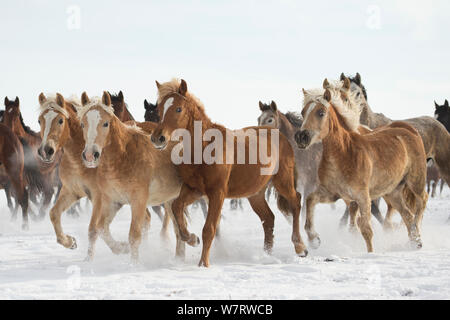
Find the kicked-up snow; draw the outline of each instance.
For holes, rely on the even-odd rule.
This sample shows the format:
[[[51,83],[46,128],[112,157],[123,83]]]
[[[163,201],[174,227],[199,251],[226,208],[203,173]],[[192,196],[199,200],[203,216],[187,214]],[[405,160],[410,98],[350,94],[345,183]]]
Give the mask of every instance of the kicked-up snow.
[[[307,258],[296,258],[291,240],[291,227],[278,211],[274,199],[269,203],[275,214],[275,243],[272,256],[263,252],[263,231],[259,219],[244,199],[244,211],[230,211],[228,200],[224,205],[221,226],[221,238],[214,241],[211,253],[211,268],[197,268],[202,246],[194,248],[187,246],[185,262],[174,259],[175,243],[171,227],[169,241],[165,242],[160,237],[161,222],[154,214],[148,239],[141,247],[139,265],[131,265],[129,255],[114,255],[100,238],[93,263],[84,261],[87,251],[87,232],[90,215],[90,208],[77,219],[63,215],[64,231],[76,237],[79,247],[75,250],[66,249],[58,244],[49,218],[40,223],[31,221],[29,231],[21,231],[20,211],[17,221],[12,221],[4,199],[0,202],[0,299],[450,299],[450,225],[447,221],[450,214],[450,190],[447,186],[442,195],[429,199],[425,213],[422,228],[423,249],[417,250],[409,248],[406,228],[400,224],[398,213],[395,220],[399,226],[393,233],[386,233],[373,218],[375,253],[368,254],[362,236],[339,228],[339,220],[344,210],[344,202],[338,201],[335,211],[328,205],[318,205],[316,213],[316,225],[322,241],[320,249],[310,249]],[[125,207],[118,214],[112,225],[112,232],[117,240],[127,241],[130,218],[129,207]],[[190,230],[200,236],[204,220],[201,211],[191,209]],[[302,229],[303,240],[307,241],[306,235]]]

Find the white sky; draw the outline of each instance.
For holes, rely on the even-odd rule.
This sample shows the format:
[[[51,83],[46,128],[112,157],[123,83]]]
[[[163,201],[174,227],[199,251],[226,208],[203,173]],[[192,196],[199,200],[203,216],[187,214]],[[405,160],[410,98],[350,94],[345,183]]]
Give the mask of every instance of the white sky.
[[[275,100],[282,111],[300,111],[302,100],[301,88],[320,87],[325,77],[336,80],[342,71],[350,75],[359,72],[368,91],[370,105],[376,111],[397,119],[434,113],[433,99],[441,102],[450,95],[450,41],[450,1],[350,1],[255,1],[113,1],[20,0],[0,2],[0,98],[20,96],[23,115],[27,124],[37,130],[39,92],[59,92],[66,96],[87,91],[90,96],[101,95],[102,90],[123,91],[132,113],[139,120],[143,120],[145,98],[154,101],[156,97],[155,79],[162,82],[178,77],[187,80],[189,90],[204,102],[207,113],[213,120],[232,128],[254,125],[259,114],[258,101]],[[80,29],[68,28],[74,20],[70,10],[74,4],[80,11]]]

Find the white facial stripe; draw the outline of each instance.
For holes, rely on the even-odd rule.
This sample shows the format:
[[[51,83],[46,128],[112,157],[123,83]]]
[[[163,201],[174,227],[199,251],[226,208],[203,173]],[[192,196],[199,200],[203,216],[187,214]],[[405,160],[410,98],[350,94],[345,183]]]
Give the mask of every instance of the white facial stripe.
[[[434,114],[436,115],[434,116],[436,120],[438,119],[439,115],[438,114]]]
[[[55,112],[51,110],[50,109],[43,117],[45,122],[44,123],[45,126],[43,139],[42,143],[44,146],[47,141],[48,135],[52,125],[53,120],[55,119],[58,114]]]
[[[11,113],[13,110],[11,107],[8,111],[8,113]]]
[[[164,110],[162,119],[163,118],[164,120],[164,117],[167,111],[173,104],[174,98],[172,97],[168,99],[167,99],[164,105]]]
[[[90,110],[86,115],[88,124],[88,128],[86,145],[87,147],[91,147],[94,143],[95,140],[97,136],[97,126],[101,119],[99,110]]]
[[[309,105],[307,110],[306,111],[304,119],[304,124],[307,120],[309,115],[314,108],[315,108],[316,104],[315,102],[311,102]]]

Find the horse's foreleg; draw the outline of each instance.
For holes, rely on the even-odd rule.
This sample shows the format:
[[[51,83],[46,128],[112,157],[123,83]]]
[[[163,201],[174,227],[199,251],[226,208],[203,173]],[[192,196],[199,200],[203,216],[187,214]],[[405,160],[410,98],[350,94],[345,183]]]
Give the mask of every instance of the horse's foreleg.
[[[371,201],[368,193],[364,195],[363,194],[361,199],[357,200],[357,203],[360,209],[360,215],[358,219],[358,224],[363,237],[366,243],[368,253],[369,252],[373,252],[373,243],[372,245],[373,231],[371,225]]]
[[[110,225],[114,219],[117,213],[123,205],[116,203],[112,205],[111,204],[109,213],[104,219],[104,224],[103,231],[101,234],[102,238],[114,254],[120,254],[129,253],[129,242],[124,242],[116,241],[113,237],[110,231]],[[105,211],[102,212],[106,213]]]
[[[74,237],[64,234],[61,223],[61,216],[63,212],[69,208],[71,204],[78,200],[78,196],[76,195],[66,188],[63,187],[58,198],[56,202],[50,211],[50,218],[54,228],[57,239],[57,242],[67,248],[74,249],[77,247],[76,240]]]
[[[348,222],[350,212],[349,207],[349,206],[346,202],[346,208],[344,213],[340,220],[339,227],[341,227],[342,228],[346,226]]]
[[[190,246],[197,246],[200,242],[198,237],[194,234],[189,232],[187,229],[186,219],[184,217],[184,211],[185,207],[193,202],[198,199],[201,195],[195,190],[191,188],[185,184],[183,184],[180,193],[179,197],[173,201],[172,208],[175,219],[174,221],[179,229],[181,238],[182,240],[187,242]]]
[[[43,220],[44,219],[47,212],[49,206],[51,202],[52,196],[53,198],[54,190],[52,186],[47,185],[44,190],[43,195],[43,203],[39,210],[39,214],[38,218],[39,220]]]
[[[90,222],[88,230],[88,238],[89,242],[88,247],[88,253],[85,261],[92,261],[94,254],[96,241],[101,232],[103,232],[104,228],[104,222],[106,217],[110,214],[111,207],[110,200],[104,199],[99,195],[97,195],[92,198],[93,208]]]
[[[395,212],[395,211],[392,205],[388,202],[387,203],[387,212],[383,223],[383,227],[385,231],[391,231],[395,228],[394,227],[392,220],[393,215]]]
[[[163,221],[164,218],[163,215],[161,208],[163,206],[152,206],[152,210],[156,213],[160,220]]]
[[[314,225],[314,210],[316,205],[320,200],[320,196],[319,192],[313,192],[309,194],[306,200],[306,211],[305,230],[307,233],[310,244],[313,248],[318,248],[320,245],[320,239],[319,235],[316,231]]]
[[[142,229],[146,218],[145,217],[147,214],[146,201],[148,197],[147,196],[141,197],[135,201],[131,203],[132,216],[129,234],[129,240],[131,252],[131,259],[133,263],[137,263],[139,259],[139,249],[142,239]]]
[[[221,211],[223,204],[225,196],[225,192],[221,190],[208,194],[208,214],[202,231],[202,235],[203,245],[201,258],[199,264],[199,266],[209,267],[209,257],[211,245],[213,240],[215,236],[216,230],[220,220]]]
[[[351,232],[355,232],[357,228],[356,226],[357,222],[357,218],[359,209],[358,204],[352,200],[347,207],[349,211],[350,219],[349,228]]]

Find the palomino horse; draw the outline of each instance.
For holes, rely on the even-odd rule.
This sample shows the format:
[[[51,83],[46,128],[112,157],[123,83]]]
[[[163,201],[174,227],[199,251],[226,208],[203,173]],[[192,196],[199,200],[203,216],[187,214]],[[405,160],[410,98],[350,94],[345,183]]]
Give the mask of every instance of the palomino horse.
[[[85,143],[81,144],[78,148],[83,148],[82,155],[84,166],[90,170],[96,170],[95,179],[96,177],[95,193],[99,199],[98,206],[94,205],[89,232],[89,254],[92,255],[97,237],[104,233],[105,220],[110,216],[110,212],[115,205],[130,204],[132,215],[129,237],[129,243],[131,247],[131,255],[133,262],[138,259],[139,248],[144,221],[148,216],[147,205],[156,205],[169,202],[178,196],[181,188],[181,183],[175,167],[171,161],[170,152],[160,152],[153,147],[148,134],[156,125],[148,122],[137,124],[145,128],[145,133],[140,127],[124,124],[114,115],[110,95],[104,91],[102,98],[89,99],[84,92],[81,101],[83,106],[78,112]],[[175,228],[177,239],[177,256],[184,256],[184,245],[177,232],[178,228]],[[172,215],[171,205],[167,205],[165,211]]]
[[[276,103],[272,100],[271,104],[265,104],[259,101],[259,106],[262,113],[258,118],[258,124],[270,126],[277,128],[287,137],[293,146],[296,161],[297,177],[297,191],[301,193],[303,198],[303,209],[306,210],[306,199],[309,194],[315,190],[318,185],[318,168],[322,155],[322,144],[318,143],[305,150],[296,147],[294,136],[297,131],[301,126],[303,122],[303,118],[295,113],[291,112],[284,114],[277,109]],[[383,225],[383,219],[380,212],[372,202],[371,210],[372,214]],[[348,205],[346,211],[341,220],[341,227],[347,222],[349,214]],[[302,93],[307,94],[304,89]],[[364,131],[364,128],[359,129]]]
[[[427,159],[433,159],[434,164],[438,167],[440,173],[443,179],[450,185],[450,134],[443,125],[437,120],[427,116],[413,118],[402,120],[416,129],[419,133],[423,142]],[[367,93],[360,76],[358,72],[355,77],[350,77],[351,83],[351,89],[359,98],[361,111],[360,123],[366,125],[372,129],[391,123],[393,121],[380,113],[374,113],[368,104],[367,99]],[[392,226],[392,221],[393,210],[388,210],[385,219],[385,226],[389,228]],[[345,78],[345,74],[341,74],[341,80]]]
[[[22,145],[18,138],[11,129],[0,123],[0,167],[2,174],[6,176],[9,183],[11,184],[14,195],[22,209],[22,229],[28,229],[28,193],[26,189],[26,184],[24,176],[24,154]]]
[[[292,239],[297,255],[306,256],[307,252],[300,235],[299,228],[300,203],[301,195],[295,191],[295,161],[292,148],[286,137],[280,133],[276,146],[271,145],[280,131],[267,127],[253,127],[245,128],[239,133],[233,132],[218,124],[213,123],[206,115],[202,103],[188,91],[186,82],[175,80],[161,85],[157,81],[158,91],[158,105],[164,107],[160,109],[161,122],[155,130],[151,138],[155,147],[165,152],[175,130],[181,128],[177,133],[183,132],[183,143],[190,147],[183,146],[183,160],[176,159],[178,171],[181,177],[183,184],[179,197],[174,201],[172,206],[182,239],[192,246],[199,245],[199,237],[189,232],[183,217],[183,209],[194,201],[206,195],[209,201],[208,214],[202,233],[203,249],[199,265],[208,267],[210,248],[220,220],[222,206],[225,198],[236,198],[247,197],[253,209],[261,219],[265,234],[265,249],[270,251],[273,245],[274,216],[265,199],[265,192],[268,182],[272,182],[280,197],[284,197],[282,212],[293,214],[293,226]],[[271,154],[264,165],[262,159],[254,160],[254,164],[249,163],[250,152],[263,148]],[[208,144],[201,139],[209,136],[209,142],[214,137],[214,144]],[[180,149],[174,149],[174,154],[180,155]]]
[[[410,240],[419,248],[421,247],[420,228],[423,214],[428,196],[425,191],[426,177],[426,156],[422,140],[416,130],[404,122],[394,122],[387,126],[366,134],[358,133],[360,109],[355,93],[350,90],[350,80],[345,78],[341,87],[333,87],[325,79],[324,84],[325,93],[321,96],[312,96],[305,99],[302,113],[304,121],[300,131],[296,134],[295,138],[300,148],[306,148],[322,140],[323,154],[319,169],[319,187],[307,197],[307,216],[305,226],[310,242],[319,237],[312,221],[315,204],[323,202],[333,202],[340,198],[351,202],[349,213],[355,217],[358,207],[361,214],[357,222],[365,240],[368,252],[373,252],[372,238],[373,234],[370,221],[370,207],[371,199],[383,197],[401,214],[407,228]]]
[[[5,96],[5,112],[3,118],[3,123],[11,129],[23,142],[25,162],[25,171],[27,172],[30,195],[42,193],[43,195],[42,203],[39,210],[39,218],[42,219],[44,218],[52,198],[59,183],[59,178],[57,174],[58,161],[51,164],[40,161],[38,155],[38,150],[41,140],[39,133],[35,132],[25,125],[20,110],[20,103],[18,97],[12,102]],[[57,153],[56,158],[60,159],[62,153]],[[34,197],[29,198],[33,199]]]
[[[52,163],[56,161],[55,154],[60,151],[64,150],[59,169],[62,186],[58,199],[50,211],[50,216],[57,238],[57,242],[67,248],[73,249],[77,247],[76,239],[64,233],[61,224],[61,214],[82,197],[88,197],[93,203],[94,210],[99,208],[99,195],[97,191],[96,169],[89,169],[83,165],[81,156],[84,144],[83,134],[77,114],[77,108],[81,104],[75,100],[65,100],[62,95],[58,94],[54,97],[46,97],[42,92],[39,97],[40,109],[39,121],[41,128],[42,142],[39,150],[39,154],[43,162]],[[121,206],[115,204],[106,218],[104,229],[102,236],[106,243],[115,254],[129,252],[128,243],[118,242],[113,239],[109,230],[109,225]]]
[[[435,119],[442,123],[446,128],[449,133],[450,131],[450,107],[447,99],[446,99],[443,105],[438,105],[435,101]]]

